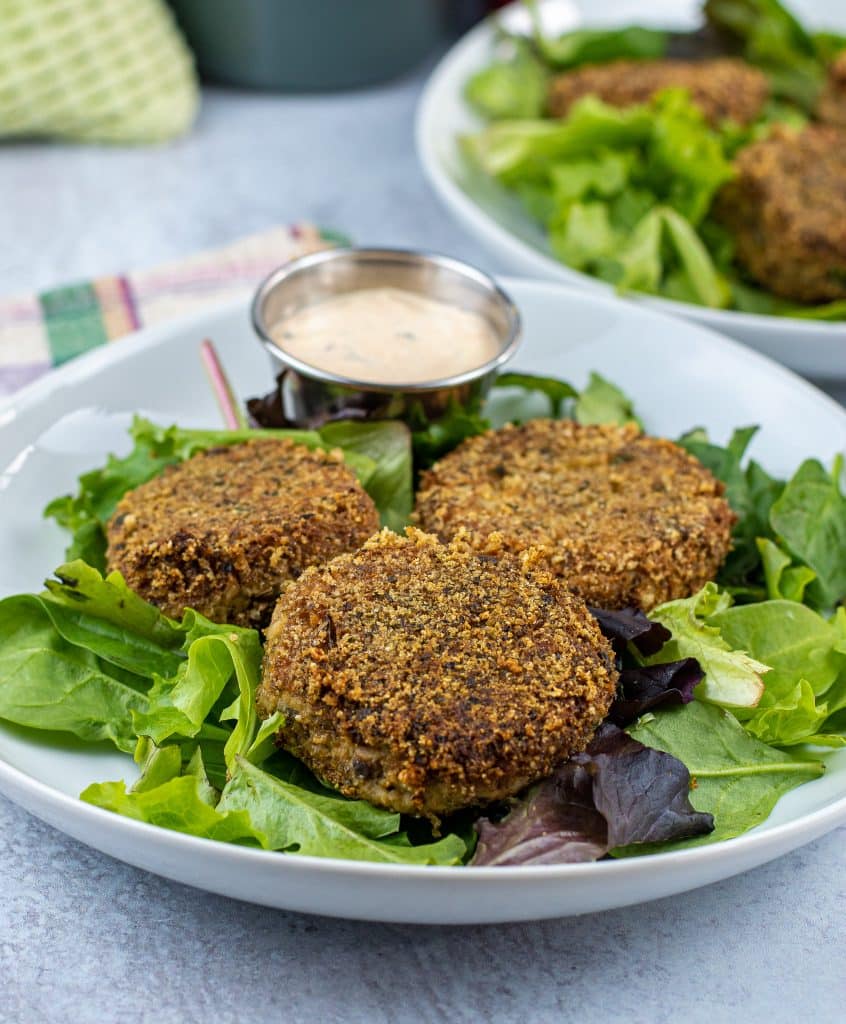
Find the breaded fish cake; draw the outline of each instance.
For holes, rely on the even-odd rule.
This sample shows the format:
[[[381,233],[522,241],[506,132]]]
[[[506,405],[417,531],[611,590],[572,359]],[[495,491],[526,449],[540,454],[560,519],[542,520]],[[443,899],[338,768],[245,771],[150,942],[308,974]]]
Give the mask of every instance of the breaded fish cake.
[[[376,508],[338,452],[312,451],[287,439],[254,441],[209,450],[167,470],[124,496],[108,525],[108,566],[121,572],[131,588],[172,616],[179,617],[185,608],[194,608],[214,621],[250,626],[266,625],[282,587],[309,566],[323,563],[337,555],[357,548],[380,527]]]
[[[268,630],[258,708],[263,718],[279,710],[286,716],[278,741],[333,787],[382,807],[429,818],[503,798],[544,777],[571,754],[584,748],[608,711],[618,680],[612,650],[582,601],[568,592],[552,574],[535,568],[532,552],[517,560],[501,551],[496,536],[478,553],[460,537],[447,545],[411,528],[403,538],[384,530],[361,549],[304,574],[281,595]]]
[[[690,93],[691,99],[702,111],[708,121],[716,126],[727,119],[745,125],[754,121],[760,114],[769,96],[769,84],[764,73],[739,59],[719,58],[699,61],[669,60],[620,60],[598,65],[589,65],[554,76],[549,87],[548,108],[552,117],[565,117],[574,103],[588,95],[593,95],[612,106],[624,108],[648,102],[656,93],[669,88],[684,88]]]
[[[819,303],[846,298],[846,130],[830,125],[809,125],[799,132],[784,128],[776,129],[769,137],[742,149],[735,160],[737,176],[723,187],[715,205],[715,214],[734,236],[737,261],[755,281],[780,296],[800,302]]]
[[[723,486],[697,460],[671,441],[642,435],[636,426],[583,426],[571,421],[535,420],[518,427],[509,426],[466,440],[423,475],[414,516],[420,527],[446,540],[466,528],[482,546],[490,533],[501,533],[503,549],[517,553],[533,546],[543,553],[544,564],[590,605],[614,609],[635,605],[646,611],[667,600],[688,596],[713,578],[728,551],[734,516],[723,496]]]

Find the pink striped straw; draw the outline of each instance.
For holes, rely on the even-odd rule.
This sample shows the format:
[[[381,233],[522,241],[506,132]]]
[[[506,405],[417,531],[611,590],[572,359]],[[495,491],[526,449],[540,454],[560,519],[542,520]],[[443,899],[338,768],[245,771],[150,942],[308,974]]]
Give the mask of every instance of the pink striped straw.
[[[248,425],[246,418],[235,396],[229,380],[214,345],[208,338],[201,343],[201,358],[223,419],[225,427],[232,430],[247,429]]]

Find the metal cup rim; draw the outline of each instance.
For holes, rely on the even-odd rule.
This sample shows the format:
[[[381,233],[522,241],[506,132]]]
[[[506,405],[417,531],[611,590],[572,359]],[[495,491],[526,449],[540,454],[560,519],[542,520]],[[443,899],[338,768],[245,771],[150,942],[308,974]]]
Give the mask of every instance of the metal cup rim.
[[[521,342],[522,321],[518,308],[508,294],[491,276],[468,263],[443,254],[423,250],[382,247],[338,247],[307,254],[282,265],[265,277],[256,290],[251,305],[252,327],[273,360],[310,379],[362,392],[421,394],[460,386],[485,376],[496,370],[513,356]],[[366,261],[391,260],[402,263],[428,262],[447,269],[480,285],[500,303],[506,315],[508,328],[497,355],[479,366],[452,376],[420,382],[370,382],[340,375],[311,365],[289,354],[272,339],[263,316],[264,302],[273,289],[288,278],[321,264],[352,257]]]

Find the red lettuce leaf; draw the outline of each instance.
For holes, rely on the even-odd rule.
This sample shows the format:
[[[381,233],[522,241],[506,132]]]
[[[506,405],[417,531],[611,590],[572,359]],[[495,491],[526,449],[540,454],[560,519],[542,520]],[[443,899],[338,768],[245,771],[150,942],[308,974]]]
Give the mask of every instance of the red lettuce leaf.
[[[662,664],[624,669],[619,676],[617,695],[610,709],[608,720],[618,726],[625,726],[633,722],[642,714],[659,706],[685,704],[694,699],[694,691],[704,674],[697,660],[692,658]]]
[[[644,746],[608,722],[599,729],[588,750],[573,757],[519,801],[505,818],[495,824],[484,817],[477,822],[478,842],[472,865],[516,865],[583,862],[597,860],[614,848],[638,844],[674,841],[713,831],[713,816],[695,811],[689,801],[690,777],[687,768],[673,756]]]
[[[660,623],[651,621],[640,609],[632,608],[613,610],[590,607],[589,610],[597,621],[604,636],[611,641],[618,655],[622,654],[629,642],[634,642],[640,651],[647,656],[658,652],[671,637],[670,631]]]
[[[593,804],[591,776],[584,767],[568,764],[528,793],[501,822],[495,823],[484,817],[477,821],[478,844],[471,864],[490,866],[587,862],[602,858],[608,851],[606,821]]]
[[[601,726],[587,751],[570,760],[587,768],[593,778],[593,797],[595,805],[607,822],[609,849],[641,843],[656,843],[674,841],[714,831],[713,816],[695,810],[689,801],[690,777],[687,767],[672,755],[645,746],[614,725],[607,723]]]

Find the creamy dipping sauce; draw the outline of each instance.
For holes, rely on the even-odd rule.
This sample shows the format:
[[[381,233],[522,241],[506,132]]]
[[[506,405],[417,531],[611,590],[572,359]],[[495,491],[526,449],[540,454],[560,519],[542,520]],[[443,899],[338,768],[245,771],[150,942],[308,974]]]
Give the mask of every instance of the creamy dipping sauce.
[[[281,349],[310,366],[361,382],[385,384],[420,383],[450,377],[482,366],[499,354],[500,342],[492,326],[479,314],[398,288],[371,288],[344,293],[299,310],[272,326],[269,334]]]

